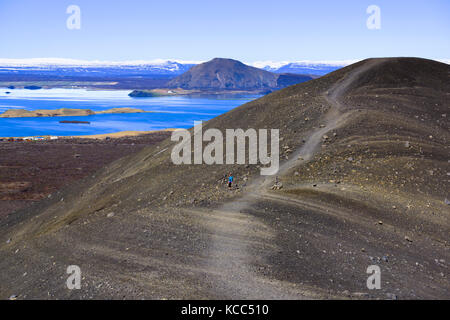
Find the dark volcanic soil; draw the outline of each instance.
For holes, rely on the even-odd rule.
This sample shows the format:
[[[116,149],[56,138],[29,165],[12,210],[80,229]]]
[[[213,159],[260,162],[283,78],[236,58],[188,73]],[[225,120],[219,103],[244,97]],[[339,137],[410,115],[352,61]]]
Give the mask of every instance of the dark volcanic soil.
[[[113,161],[138,151],[147,146],[152,145],[168,137],[171,133],[162,131],[136,137],[121,138],[108,140],[84,139],[77,138],[69,139],[61,139],[53,141],[25,142],[0,142],[0,218],[5,215],[42,199],[64,186],[83,178],[103,167]]]
[[[367,59],[323,77],[266,95],[207,122],[203,128],[280,129],[280,152],[281,164],[278,180],[284,187],[272,190],[275,177],[261,177],[257,165],[173,165],[170,155],[174,143],[168,140],[113,162],[69,188],[54,193],[52,197],[0,219],[0,297],[89,299],[126,298],[173,299],[177,298],[256,299],[348,298],[355,299],[450,299],[450,209],[447,203],[450,171],[449,124],[450,66],[430,60],[407,58]],[[81,268],[83,277],[81,290],[68,290],[66,268],[74,264]],[[369,265],[378,265],[381,271],[381,290],[369,290],[366,285]],[[240,187],[231,191],[223,184],[223,175],[232,170]]]

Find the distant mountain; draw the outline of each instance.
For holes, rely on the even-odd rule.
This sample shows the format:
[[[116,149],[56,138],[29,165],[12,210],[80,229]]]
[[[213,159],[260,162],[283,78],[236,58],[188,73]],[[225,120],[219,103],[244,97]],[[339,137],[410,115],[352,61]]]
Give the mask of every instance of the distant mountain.
[[[148,78],[171,78],[182,74],[201,62],[197,61],[169,60],[160,59],[148,61],[91,61],[67,59],[48,58],[36,59],[0,59],[0,77],[10,76],[21,77],[26,76],[37,77],[41,76],[62,78],[73,77],[100,78],[110,77],[119,78],[137,77]],[[248,63],[248,65],[267,71],[277,73],[308,74],[310,75],[321,76],[345,66],[353,62],[349,61],[320,61],[276,62],[268,61]]]
[[[0,75],[13,75],[18,76],[22,75],[37,76],[74,77],[144,77],[167,76],[175,76],[183,73],[196,64],[192,63],[185,63],[173,61],[137,62],[125,62],[121,63],[115,62],[96,62],[74,61],[73,63],[58,60],[54,62],[48,61],[45,63],[39,63],[39,61],[26,63],[18,61],[13,63],[4,60],[0,60]]]
[[[316,62],[312,61],[285,62],[273,62],[269,61],[263,62],[256,62],[251,65],[267,71],[278,73],[308,74],[310,75],[321,76],[337,70],[350,64],[356,62],[356,60],[345,60],[343,61],[332,61],[328,62],[324,61],[320,61]]]
[[[273,89],[279,89],[294,84],[310,80],[313,78],[307,75],[285,74],[278,74],[247,65],[237,60],[220,58],[216,58],[210,61],[194,66],[186,72],[168,82],[167,87],[189,89],[203,89],[226,90],[250,90]]]
[[[277,88],[282,88],[296,84],[308,81],[313,79],[314,77],[315,76],[300,74],[287,73],[283,73],[278,75],[277,82]]]
[[[187,61],[172,59],[159,59],[148,61],[143,60],[135,61],[91,61],[67,59],[50,58],[34,59],[4,59],[0,58],[0,76],[4,77],[9,76],[22,76],[71,77],[82,77],[103,78],[107,77],[122,78],[130,77],[157,78],[171,78],[182,74],[192,67],[202,62],[198,61]],[[245,64],[267,71],[277,73],[285,73],[321,76],[356,62],[358,60],[324,61],[285,61],[281,62],[265,61],[254,62]],[[450,63],[450,59],[442,59],[438,61],[448,64]]]
[[[22,87],[25,85],[37,84],[40,86],[48,88],[60,87],[67,88],[77,87],[103,89],[148,89],[164,87],[167,81],[183,73],[199,62],[193,61],[179,61],[165,60],[143,61],[126,61],[122,62],[106,61],[90,61],[63,59],[0,59],[0,83],[4,86]]]
[[[339,66],[323,65],[317,64],[319,65],[304,65],[296,63],[290,63],[284,66],[273,72],[280,73],[290,73],[318,75],[324,75],[337,70],[345,66],[343,65]]]

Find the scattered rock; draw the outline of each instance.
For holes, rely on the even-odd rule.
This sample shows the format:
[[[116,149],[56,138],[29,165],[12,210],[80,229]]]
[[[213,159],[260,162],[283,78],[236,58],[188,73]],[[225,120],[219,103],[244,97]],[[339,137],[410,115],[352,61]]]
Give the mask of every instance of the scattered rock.
[[[113,212],[111,212],[107,214],[107,218],[109,218],[114,217],[115,213]]]
[[[283,188],[283,184],[280,182],[278,182],[274,184],[271,189],[274,190],[279,190]]]
[[[395,300],[399,299],[397,297],[397,295],[391,293],[387,293],[386,295],[388,299]]]
[[[446,197],[444,201],[446,205],[450,205],[450,202]]]
[[[411,239],[407,236],[405,236],[405,240],[409,242],[413,242],[412,239]]]
[[[359,292],[356,292],[352,293],[353,296],[358,297],[368,297],[368,294],[367,293]]]
[[[6,242],[7,244],[11,243],[12,239],[8,239]]]
[[[19,297],[16,295],[11,295],[9,298],[9,300],[15,300]]]

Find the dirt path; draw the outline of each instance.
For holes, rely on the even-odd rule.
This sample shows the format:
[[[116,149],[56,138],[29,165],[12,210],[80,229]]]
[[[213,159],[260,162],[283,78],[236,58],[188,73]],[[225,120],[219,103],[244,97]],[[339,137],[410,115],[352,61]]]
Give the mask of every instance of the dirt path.
[[[209,259],[209,267],[217,275],[216,288],[221,291],[221,294],[233,299],[303,299],[311,297],[305,290],[260,275],[253,267],[259,260],[264,248],[259,248],[255,244],[259,236],[271,237],[271,231],[266,228],[254,217],[245,211],[251,204],[266,196],[270,187],[275,181],[275,177],[265,177],[261,176],[248,186],[245,194],[239,199],[225,204],[212,213],[220,218],[213,225],[213,240],[208,253]],[[315,131],[309,136],[304,145],[293,153],[289,160],[281,164],[278,175],[286,174],[292,167],[311,160],[317,151],[322,139],[323,135],[343,124],[351,113],[342,111],[343,107],[339,99],[357,78],[362,73],[383,60],[372,60],[352,72],[344,79],[333,86],[324,96],[331,107],[329,111],[324,117],[324,127]]]

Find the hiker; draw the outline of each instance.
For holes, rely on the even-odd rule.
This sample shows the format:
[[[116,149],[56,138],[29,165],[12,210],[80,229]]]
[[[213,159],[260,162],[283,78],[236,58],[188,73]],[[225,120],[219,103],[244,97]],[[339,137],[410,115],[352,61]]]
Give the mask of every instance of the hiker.
[[[233,176],[230,172],[228,180],[228,186],[230,190],[232,188]]]

